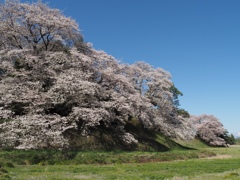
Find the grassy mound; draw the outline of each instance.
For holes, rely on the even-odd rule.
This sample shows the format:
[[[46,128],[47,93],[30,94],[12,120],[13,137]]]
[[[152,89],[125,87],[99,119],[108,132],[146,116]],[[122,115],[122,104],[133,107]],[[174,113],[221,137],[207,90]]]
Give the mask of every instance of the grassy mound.
[[[213,156],[216,154],[207,151],[193,150],[175,150],[167,152],[148,152],[134,151],[130,152],[122,151],[112,151],[108,152],[94,151],[71,151],[65,152],[59,151],[33,150],[29,151],[19,150],[12,151],[0,151],[0,163],[5,165],[2,166],[8,168],[13,168],[17,165],[67,165],[90,164],[113,164],[118,163],[116,164],[127,163],[137,163],[158,162],[178,160],[194,159],[199,158]]]
[[[99,126],[98,128],[92,129],[90,134],[86,137],[81,136],[77,131],[69,130],[71,131],[66,132],[65,136],[69,139],[71,150],[84,150],[111,151],[115,150],[134,151],[158,151],[163,152],[168,151],[174,149],[190,149],[182,145],[165,136],[158,132],[144,128],[140,124],[135,124],[131,122],[125,125],[125,130],[133,135],[138,142],[136,143],[128,144],[122,140],[119,136],[118,132],[112,127],[107,128],[103,126]]]

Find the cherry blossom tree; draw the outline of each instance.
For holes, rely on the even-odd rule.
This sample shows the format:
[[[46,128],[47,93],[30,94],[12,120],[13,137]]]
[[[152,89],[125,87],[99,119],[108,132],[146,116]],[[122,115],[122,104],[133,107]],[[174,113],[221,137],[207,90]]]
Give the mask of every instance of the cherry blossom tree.
[[[186,116],[182,117],[184,113],[179,113],[180,109],[176,105],[178,101],[178,95],[182,94],[174,85],[171,79],[170,73],[166,71],[161,68],[154,68],[150,65],[144,62],[137,62],[131,65],[125,65],[121,73],[128,77],[129,80],[135,89],[140,95],[142,100],[146,102],[150,103],[149,110],[152,114],[151,118],[153,130],[154,129],[161,132],[165,135],[171,137],[183,139],[193,139],[195,136],[194,131],[192,131],[192,126],[190,122],[185,120]],[[185,112],[187,111],[181,110]]]
[[[130,134],[124,131],[124,126],[128,118],[141,115],[139,105],[145,106],[143,101],[139,102],[138,96],[132,89],[128,90],[129,83],[123,79],[119,79],[112,74],[112,80],[103,85],[95,79],[95,74],[99,72],[99,69],[93,68],[92,58],[72,49],[70,53],[60,52],[47,52],[43,53],[39,56],[32,55],[23,50],[11,51],[1,54],[1,64],[5,65],[6,73],[1,75],[0,103],[1,107],[0,119],[7,119],[0,127],[4,133],[0,133],[0,139],[3,139],[2,145],[16,146],[18,148],[26,148],[27,139],[24,138],[32,139],[29,147],[36,148],[45,143],[45,141],[50,142],[51,137],[57,141],[50,145],[59,148],[67,148],[66,141],[63,135],[66,130],[73,129],[77,129],[80,135],[86,136],[90,133],[90,129],[95,129],[101,124],[107,127],[114,125],[123,140],[129,143],[137,141]],[[15,53],[20,57],[22,65],[16,69],[11,60]],[[52,136],[46,136],[39,135],[38,131],[42,132],[46,132],[46,123]],[[28,130],[27,126],[31,127],[33,133],[25,136]],[[21,137],[16,135],[16,127],[18,127],[18,134],[22,134]],[[103,77],[111,76],[105,72],[101,72],[107,74]],[[56,127],[56,122],[61,123]],[[34,142],[39,141],[38,145]],[[98,58],[103,59],[100,55]],[[43,140],[39,140],[40,136]]]
[[[212,115],[204,115],[206,114],[199,116],[192,116],[190,117],[190,121],[192,121],[194,126],[196,129],[196,136],[198,137],[208,144],[212,146],[226,146],[226,142],[223,137],[226,132],[222,124],[217,118]]]
[[[0,134],[0,138],[9,143],[9,146],[17,146],[17,148],[23,148],[28,144],[22,143],[28,140],[23,141],[24,135],[20,137],[16,135],[15,129],[10,127],[19,127],[18,131],[22,131],[27,130],[26,126],[30,126],[32,129],[36,128],[36,132],[40,130],[45,132],[45,123],[49,122],[49,127],[54,127],[49,119],[63,118],[65,122],[52,132],[52,136],[57,135],[52,138],[60,142],[53,143],[59,148],[67,147],[66,142],[63,135],[65,130],[76,129],[81,135],[86,136],[90,133],[92,129],[96,129],[101,125],[108,127],[114,126],[122,140],[130,143],[138,142],[127,132],[125,132],[124,127],[127,121],[132,117],[139,117],[139,121],[146,127],[150,127],[151,123],[148,119],[149,116],[147,103],[144,102],[125,77],[114,72],[121,67],[115,59],[103,52],[94,50],[89,47],[92,52],[91,56],[86,55],[73,48],[68,53],[64,52],[43,52],[39,55],[32,54],[27,50],[3,50],[1,56],[1,63],[6,71],[1,76],[1,87],[0,96],[1,114],[0,119],[7,119],[0,127],[5,133]],[[47,143],[40,143],[39,137],[42,137],[42,142],[45,142],[47,136],[38,136],[37,133],[32,133],[31,147],[37,148],[41,145]],[[105,62],[109,60],[108,69],[98,67]],[[13,58],[18,58],[20,63],[16,66],[12,61]],[[25,126],[19,126],[15,124],[20,124],[24,123]],[[97,75],[96,74],[101,74],[101,81]],[[39,140],[39,144],[33,143]],[[47,120],[42,122],[43,118]],[[50,147],[54,145],[49,143]],[[21,133],[26,135],[26,132]],[[112,67],[112,71],[109,67]]]
[[[70,18],[65,17],[58,9],[54,9],[50,8],[45,4],[40,1],[31,4],[25,3],[21,3],[15,0],[6,0],[5,3],[0,3],[0,33],[1,39],[0,46],[3,50],[4,48],[17,49],[31,49],[34,53],[38,53],[44,50],[47,51],[62,50],[66,47],[71,47],[75,43],[82,40],[82,36],[79,31],[78,26],[76,22]]]

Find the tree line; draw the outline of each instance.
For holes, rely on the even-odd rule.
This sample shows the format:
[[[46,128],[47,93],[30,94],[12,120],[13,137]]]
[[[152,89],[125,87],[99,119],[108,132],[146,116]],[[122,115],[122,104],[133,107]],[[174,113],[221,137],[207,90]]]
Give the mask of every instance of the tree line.
[[[147,129],[160,132],[169,137],[189,140],[198,137],[210,145],[221,146],[226,145],[226,131],[218,119],[214,116],[204,115],[198,117],[190,115],[187,111],[179,107],[179,96],[184,95],[177,88],[172,81],[170,73],[161,68],[155,68],[145,62],[137,62],[131,65],[122,63],[103,51],[95,50],[90,43],[85,42],[76,22],[70,18],[64,16],[60,10],[51,8],[39,1],[35,3],[23,3],[13,0],[7,0],[0,4],[0,119],[0,147],[8,146],[19,149],[33,149],[45,147],[61,149],[69,147],[69,138],[76,135],[86,137],[95,130],[103,127],[114,130],[115,135],[122,143],[133,144],[138,142],[134,135],[126,129],[126,124],[134,120],[135,124]]]

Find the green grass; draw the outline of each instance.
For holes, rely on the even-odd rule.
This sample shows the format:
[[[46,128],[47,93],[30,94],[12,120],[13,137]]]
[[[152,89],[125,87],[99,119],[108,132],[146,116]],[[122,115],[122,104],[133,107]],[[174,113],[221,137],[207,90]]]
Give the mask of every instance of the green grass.
[[[210,147],[205,143],[199,139],[193,139],[195,140],[185,141],[177,140],[175,141],[182,145],[190,148],[197,149],[202,149]]]
[[[240,145],[233,145],[229,147],[216,148],[210,147],[204,148],[204,150],[213,152],[213,153],[221,155],[228,155],[234,158],[240,158]]]
[[[239,159],[216,159],[206,160],[200,159],[202,160],[195,160],[177,161],[169,162],[147,163],[116,164],[102,165],[67,165],[41,166],[37,165],[27,166],[19,166],[16,168],[7,168],[9,176],[13,179],[26,180],[34,178],[35,179],[170,179],[176,177],[182,177],[193,178],[205,174],[213,174],[231,171],[239,170]],[[238,177],[236,172],[234,173],[230,173],[223,175],[217,178]]]
[[[172,179],[176,180],[191,179],[204,179],[208,180],[229,179],[240,179],[240,146],[232,146],[228,148],[212,148],[204,146],[199,150],[180,150],[176,149],[168,152],[143,152],[139,151],[133,152],[114,151],[108,152],[91,151],[85,152],[68,152],[63,153],[58,151],[4,151],[0,152],[0,163],[5,171],[5,173],[0,173],[0,179],[5,179],[28,180],[32,179],[41,180],[88,179],[93,180],[97,179],[101,180],[110,179],[124,179],[128,180],[147,179],[151,180],[154,179]],[[199,158],[202,157],[207,157],[210,156],[210,158]],[[215,154],[218,156],[213,156]]]
[[[11,151],[0,151],[0,163],[4,168],[6,164],[21,165],[34,165],[38,164],[45,165],[67,165],[90,164],[110,164],[119,163],[117,164],[126,163],[136,163],[157,162],[189,159],[205,157],[213,156],[216,154],[208,151],[198,150],[175,150],[164,152],[158,152],[128,151],[130,152],[122,151],[112,151],[106,152],[96,151],[82,151],[78,152],[74,151],[65,152],[57,151],[41,151],[33,150],[29,151],[19,150],[15,150]]]

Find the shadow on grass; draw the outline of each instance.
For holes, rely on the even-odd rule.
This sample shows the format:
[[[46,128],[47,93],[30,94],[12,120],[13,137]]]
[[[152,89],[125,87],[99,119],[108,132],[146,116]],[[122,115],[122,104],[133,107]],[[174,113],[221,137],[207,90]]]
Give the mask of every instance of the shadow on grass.
[[[136,143],[128,143],[124,142],[120,135],[122,132],[117,131],[114,126],[106,127],[103,125],[99,125],[96,129],[91,129],[91,133],[87,136],[81,136],[79,132],[75,130],[70,130],[65,133],[65,137],[69,139],[71,150],[82,150],[86,151],[90,150],[105,151],[145,151],[164,152],[175,149],[187,150],[192,149],[184,146],[174,141],[169,138],[164,136],[159,132],[154,131],[143,127],[140,125],[133,124],[128,122],[125,126],[125,131],[133,135],[138,142]]]

